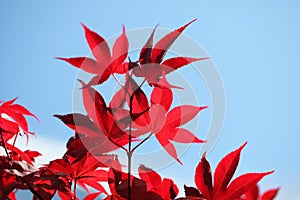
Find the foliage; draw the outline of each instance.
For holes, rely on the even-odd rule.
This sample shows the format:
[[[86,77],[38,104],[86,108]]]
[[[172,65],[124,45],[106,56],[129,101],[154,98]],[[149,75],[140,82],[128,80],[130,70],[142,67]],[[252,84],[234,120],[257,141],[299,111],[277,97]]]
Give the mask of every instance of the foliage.
[[[25,116],[30,116],[39,119],[24,107],[15,103],[16,98],[5,102],[1,101],[0,112],[0,124],[1,146],[5,151],[5,155],[0,156],[0,199],[16,199],[15,192],[19,190],[29,190],[33,195],[33,199],[52,199],[56,192],[61,199],[77,199],[76,191],[78,185],[87,191],[86,200],[95,199],[101,194],[106,195],[106,199],[147,199],[156,200],[169,199],[238,200],[270,200],[276,197],[278,189],[271,190],[259,196],[257,183],[264,177],[273,172],[257,173],[248,173],[231,180],[238,165],[241,151],[245,147],[246,143],[226,156],[221,160],[212,176],[210,165],[204,154],[195,171],[195,183],[196,187],[184,186],[185,197],[178,197],[179,190],[174,181],[168,178],[162,178],[157,172],[143,165],[139,166],[139,178],[131,175],[131,159],[136,149],[151,137],[155,137],[159,143],[169,155],[181,164],[174,142],[191,144],[205,142],[188,130],[182,127],[208,106],[183,105],[173,106],[173,90],[184,88],[170,84],[167,79],[168,74],[191,63],[207,59],[201,58],[178,57],[165,59],[165,55],[173,43],[194,20],[185,25],[167,34],[154,44],[153,39],[156,27],[140,51],[138,60],[132,61],[128,58],[129,44],[124,25],[122,32],[111,48],[103,37],[83,25],[86,39],[94,57],[58,58],[86,72],[95,75],[87,84],[80,79],[83,102],[87,114],[75,113],[55,116],[75,132],[66,145],[67,150],[62,158],[51,161],[46,165],[39,168],[35,168],[35,158],[42,155],[38,152],[29,150],[23,151],[15,146],[18,135],[24,135],[28,138],[33,133],[28,130],[28,126]],[[92,86],[103,84],[112,76],[121,87],[113,96],[109,103],[105,102],[102,94]],[[128,157],[127,172],[123,170],[124,164],[119,163],[118,156],[112,153],[118,149],[125,151]],[[124,84],[120,82],[116,75],[121,73],[125,78]],[[142,87],[147,86],[151,89],[151,93],[148,97]],[[103,183],[108,183],[110,191],[105,190]]]

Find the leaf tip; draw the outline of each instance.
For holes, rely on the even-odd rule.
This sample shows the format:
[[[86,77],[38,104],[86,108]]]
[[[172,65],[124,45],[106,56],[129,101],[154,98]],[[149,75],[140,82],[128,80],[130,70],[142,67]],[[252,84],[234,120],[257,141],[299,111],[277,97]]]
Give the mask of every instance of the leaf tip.
[[[81,26],[85,29],[87,29],[87,26],[82,22],[80,22]]]
[[[207,152],[206,150],[203,154],[201,159],[206,159]]]
[[[190,22],[185,25],[185,27],[186,27],[198,20],[198,18],[196,18],[190,21]]]
[[[276,171],[274,170],[267,172],[264,174],[268,175],[272,174]]]
[[[126,28],[124,24],[122,24],[122,33],[125,34],[126,32]]]
[[[183,164],[178,158],[176,159],[179,164],[183,166]]]
[[[78,83],[79,81],[82,87],[78,89],[84,89],[90,86],[88,85],[90,84],[87,84],[83,81],[81,79],[77,79]]]
[[[67,58],[59,57],[54,57],[54,59],[59,60],[61,60],[67,62],[71,59]]]
[[[198,109],[200,111],[208,108],[208,106],[199,106]]]
[[[242,149],[240,150],[244,149],[244,148],[248,143],[248,141],[244,142],[244,144],[238,149]]]

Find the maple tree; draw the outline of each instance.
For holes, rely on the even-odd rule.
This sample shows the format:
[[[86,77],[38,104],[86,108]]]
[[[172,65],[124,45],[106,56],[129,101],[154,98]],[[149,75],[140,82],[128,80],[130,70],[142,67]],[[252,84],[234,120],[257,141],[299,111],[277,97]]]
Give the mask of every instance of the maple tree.
[[[16,99],[4,102],[0,100],[0,126],[1,146],[6,153],[0,156],[0,199],[16,199],[15,192],[19,190],[29,190],[33,195],[33,199],[52,199],[56,193],[62,199],[77,199],[77,186],[82,187],[87,193],[85,200],[95,199],[100,195],[106,195],[105,199],[127,199],[134,200],[141,199],[158,200],[179,199],[228,200],[269,200],[274,199],[279,189],[269,190],[260,196],[257,184],[261,179],[272,172],[244,174],[232,180],[240,159],[240,154],[246,143],[236,150],[230,153],[221,160],[212,176],[210,165],[204,154],[196,169],[194,180],[196,187],[184,186],[185,197],[178,197],[179,189],[173,180],[168,178],[163,178],[151,168],[141,165],[138,170],[139,177],[133,176],[131,170],[131,160],[136,150],[142,146],[150,137],[155,137],[167,154],[181,164],[174,142],[190,144],[206,142],[182,126],[189,122],[208,106],[182,105],[174,106],[173,97],[173,90],[184,89],[179,86],[172,85],[167,78],[168,74],[191,63],[209,59],[205,58],[177,57],[165,59],[166,54],[173,43],[194,20],[166,35],[154,44],[155,27],[140,52],[137,60],[133,61],[128,57],[129,43],[124,25],[121,34],[115,41],[111,49],[104,38],[82,23],[86,39],[94,58],[84,57],[67,58],[57,57],[57,59],[65,61],[73,66],[93,75],[92,79],[87,82],[80,80],[83,103],[86,113],[73,113],[62,115],[53,115],[74,131],[74,135],[68,140],[64,157],[53,160],[39,168],[35,168],[35,158],[42,155],[38,151],[22,150],[16,147],[16,141],[19,135],[25,135],[28,143],[29,136],[35,133],[28,131],[28,125],[25,116],[30,116],[39,121],[37,117],[24,107],[15,103]],[[113,96],[108,104],[103,96],[94,86],[102,84],[112,77],[120,88]],[[127,156],[127,163],[120,163],[115,150],[119,149],[125,151]],[[123,75],[125,79],[123,83],[117,78],[116,74]],[[150,88],[150,95],[145,94],[144,87]],[[106,190],[102,183],[107,183],[110,191]],[[127,165],[127,172],[123,171],[124,165]]]

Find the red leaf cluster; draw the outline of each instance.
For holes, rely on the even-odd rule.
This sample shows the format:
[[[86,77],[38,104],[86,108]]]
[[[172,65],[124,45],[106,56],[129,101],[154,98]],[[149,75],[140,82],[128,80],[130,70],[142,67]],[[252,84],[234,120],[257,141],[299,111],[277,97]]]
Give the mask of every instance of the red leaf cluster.
[[[259,196],[257,184],[261,179],[273,172],[244,174],[232,180],[240,159],[240,153],[246,144],[224,157],[218,165],[213,176],[209,164],[204,154],[196,169],[195,176],[195,187],[184,186],[185,197],[178,197],[179,190],[173,180],[168,178],[162,178],[158,173],[142,164],[138,170],[139,178],[131,175],[131,159],[136,149],[153,136],[169,155],[181,164],[177,152],[175,142],[188,144],[206,142],[182,126],[195,118],[206,106],[184,105],[174,105],[173,98],[173,90],[183,88],[171,84],[167,79],[168,74],[194,62],[207,59],[200,58],[179,57],[164,59],[170,47],[186,28],[196,20],[192,21],[162,37],[157,43],[153,43],[156,27],[142,48],[136,61],[127,60],[129,47],[129,43],[124,25],[121,34],[110,48],[106,40],[83,24],[86,39],[94,57],[58,58],[95,76],[88,82],[80,81],[83,102],[86,114],[74,113],[63,115],[54,115],[73,131],[74,135],[69,139],[66,145],[66,152],[62,158],[56,159],[39,168],[35,167],[35,158],[42,155],[37,151],[27,150],[23,151],[15,146],[18,135],[25,135],[28,140],[29,131],[25,116],[30,116],[39,119],[24,107],[15,103],[15,99],[6,102],[0,101],[0,124],[1,146],[5,151],[5,155],[0,156],[0,199],[16,199],[15,193],[19,190],[29,190],[33,195],[33,199],[52,199],[56,194],[62,199],[77,199],[77,185],[87,192],[86,200],[96,199],[99,195],[108,200],[121,200],[125,199],[136,200],[142,199],[155,200],[183,199],[222,200],[270,200],[275,198],[278,189],[270,190]],[[112,76],[120,87],[107,104],[101,93],[92,86],[106,82]],[[117,155],[113,154],[118,149],[125,151],[128,157],[128,164],[120,164]],[[117,78],[116,74],[124,75],[125,80],[122,84]],[[102,183],[107,183],[110,191],[106,190]],[[146,93],[144,87],[149,87],[150,95]],[[127,166],[128,171],[124,172],[123,166]]]

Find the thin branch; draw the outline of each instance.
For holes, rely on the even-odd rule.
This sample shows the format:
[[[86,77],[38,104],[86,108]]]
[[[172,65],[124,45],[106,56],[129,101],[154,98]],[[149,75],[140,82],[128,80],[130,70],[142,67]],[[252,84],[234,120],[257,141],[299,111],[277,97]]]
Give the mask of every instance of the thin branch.
[[[133,152],[140,146],[150,138],[153,134],[153,132],[152,132],[138,144],[132,149],[132,153]]]
[[[126,89],[125,88],[119,80],[115,75],[114,72],[112,75],[114,79],[115,79],[119,86],[123,88],[125,91]]]
[[[126,148],[121,145],[120,145],[114,141],[113,141],[111,137],[109,136],[108,138],[110,142],[111,142],[115,145],[122,149],[127,153],[128,151]]]
[[[127,152],[128,160],[128,200],[131,200],[131,188],[130,184],[131,180],[131,166],[132,162],[131,164],[132,156],[133,152],[131,150],[132,134],[132,119],[130,116],[129,132],[128,141],[129,139],[128,143],[129,141],[128,148],[128,154]],[[129,107],[130,115],[131,117],[133,113],[132,106],[133,96],[135,92],[135,90],[132,95],[131,97],[130,95],[130,100]]]
[[[144,78],[144,79],[139,86],[140,89],[146,81],[146,78]]]
[[[33,187],[31,187],[29,183],[24,179],[22,177],[18,176],[19,179],[28,186],[28,188],[32,194],[38,198],[40,200],[44,200],[42,196],[41,198],[41,196],[38,192],[33,189]]]
[[[0,132],[2,143],[2,145],[5,150],[6,154],[9,159],[11,159],[8,152],[4,139],[4,138],[1,131]]]
[[[18,137],[18,133],[17,133],[14,139],[11,152],[11,157],[13,161],[14,159],[13,160],[14,155],[14,149],[17,137]]]

